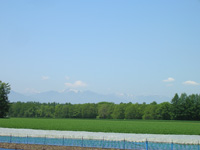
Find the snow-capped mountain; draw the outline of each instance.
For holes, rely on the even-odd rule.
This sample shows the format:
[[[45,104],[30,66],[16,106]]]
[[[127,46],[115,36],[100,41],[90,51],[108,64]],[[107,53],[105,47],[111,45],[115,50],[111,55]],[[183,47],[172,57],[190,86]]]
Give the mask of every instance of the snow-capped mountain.
[[[156,95],[142,96],[135,96],[127,94],[111,94],[103,95],[105,94],[100,94],[90,91],[83,91],[73,90],[69,89],[61,92],[54,91],[50,91],[38,93],[35,93],[27,95],[15,92],[16,91],[11,91],[11,93],[9,95],[9,100],[12,102],[22,101],[23,102],[31,101],[40,102],[46,102],[69,103],[75,104],[80,103],[97,103],[103,101],[118,103],[122,103],[120,102],[126,103],[130,102],[134,103],[138,102],[139,103],[144,103],[142,102],[150,103],[154,101],[155,101],[158,103],[169,101],[172,99],[169,97]]]

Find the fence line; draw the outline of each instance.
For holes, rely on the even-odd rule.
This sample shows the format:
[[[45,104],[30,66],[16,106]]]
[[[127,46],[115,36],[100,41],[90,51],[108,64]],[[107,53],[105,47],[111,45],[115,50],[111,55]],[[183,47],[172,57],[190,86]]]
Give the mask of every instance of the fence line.
[[[19,136],[15,136],[9,135],[11,136],[0,136],[0,143],[11,143],[30,144],[49,145],[68,146],[87,147],[106,148],[121,149],[125,149],[144,150],[151,150],[155,149],[159,150],[191,150],[189,149],[196,150],[200,150],[199,141],[198,144],[181,144],[173,143],[173,141],[170,143],[161,143],[149,141],[146,138],[146,141],[142,142],[127,141],[126,139],[119,141],[109,140],[101,139],[84,139],[84,137],[74,139],[72,138],[66,138],[63,136],[60,138],[50,138],[45,136],[43,137],[36,137],[28,136],[28,135],[23,137]]]

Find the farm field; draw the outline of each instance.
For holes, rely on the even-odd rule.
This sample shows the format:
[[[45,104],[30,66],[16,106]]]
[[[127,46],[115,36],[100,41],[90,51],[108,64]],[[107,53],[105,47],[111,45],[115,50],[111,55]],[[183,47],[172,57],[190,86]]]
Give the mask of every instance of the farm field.
[[[39,118],[41,119],[33,118],[11,118],[9,119],[0,119],[0,127],[9,128],[18,128],[31,129],[54,130],[77,131],[101,132],[105,132],[126,133],[132,133],[153,134],[175,134],[196,135],[200,135],[200,121],[177,121],[155,120],[107,120],[85,119],[49,119]]]

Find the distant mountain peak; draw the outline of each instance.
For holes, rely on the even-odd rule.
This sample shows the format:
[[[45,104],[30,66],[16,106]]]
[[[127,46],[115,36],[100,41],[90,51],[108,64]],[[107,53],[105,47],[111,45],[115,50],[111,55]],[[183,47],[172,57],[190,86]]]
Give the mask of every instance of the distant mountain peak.
[[[155,101],[158,103],[169,101],[172,99],[169,97],[158,95],[142,95],[138,96],[130,94],[106,94],[108,95],[96,93],[92,91],[86,90],[88,91],[83,91],[71,89],[66,89],[60,92],[54,91],[47,91],[45,92],[37,93],[30,95],[26,95],[12,91],[11,92],[9,95],[9,100],[12,102],[22,101],[23,102],[31,101],[42,102],[46,102],[69,103],[75,104],[78,103],[96,103],[104,101],[118,103],[122,103],[120,102],[126,103],[130,102],[134,103],[138,102],[139,103],[144,103],[142,102],[150,103],[154,101]]]
[[[59,92],[61,93],[65,93],[72,92],[76,93],[83,92],[81,90],[73,89],[65,89]]]

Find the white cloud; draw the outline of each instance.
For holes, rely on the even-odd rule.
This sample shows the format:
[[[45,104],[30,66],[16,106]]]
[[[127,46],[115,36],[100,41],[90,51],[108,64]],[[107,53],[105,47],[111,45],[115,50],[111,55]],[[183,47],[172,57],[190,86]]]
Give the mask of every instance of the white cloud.
[[[79,87],[83,87],[87,86],[87,84],[79,80],[77,81],[76,81],[73,83],[66,83],[64,84],[68,87],[75,88]]]
[[[200,84],[194,81],[189,81],[191,80],[183,82],[183,84],[188,85],[200,85]]]
[[[171,82],[175,81],[175,79],[171,77],[170,77],[167,79],[162,81],[167,82]]]
[[[42,80],[47,80],[51,78],[47,76],[42,76]]]

